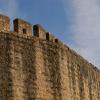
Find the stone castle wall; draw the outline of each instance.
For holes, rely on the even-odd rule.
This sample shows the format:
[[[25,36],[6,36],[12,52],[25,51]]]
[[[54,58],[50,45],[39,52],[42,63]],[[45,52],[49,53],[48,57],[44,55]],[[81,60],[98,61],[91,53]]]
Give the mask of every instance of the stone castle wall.
[[[96,67],[89,63],[83,58],[76,53],[67,46],[65,45],[52,35],[41,27],[40,25],[34,25],[33,30],[34,28],[34,36],[32,36],[32,25],[29,23],[20,19],[15,19],[14,22],[14,32],[10,32],[9,28],[5,31],[4,31],[0,27],[0,81],[0,100],[100,100],[100,72]],[[7,23],[4,24],[9,26],[3,26],[5,27],[10,27],[11,26]],[[2,24],[1,20],[0,24]]]

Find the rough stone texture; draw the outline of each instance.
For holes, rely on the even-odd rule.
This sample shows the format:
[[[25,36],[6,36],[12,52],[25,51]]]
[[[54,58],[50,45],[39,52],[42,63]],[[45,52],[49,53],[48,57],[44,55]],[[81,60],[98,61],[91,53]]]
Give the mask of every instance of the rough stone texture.
[[[35,36],[32,36],[32,33],[26,33],[26,36],[22,35],[23,34],[20,35],[17,31],[15,32],[1,32],[0,35],[0,100],[100,100],[100,71],[93,65],[89,63],[83,58],[72,50],[67,46],[62,43],[57,39],[49,33],[48,37],[46,37],[47,32],[40,32],[39,33],[38,28],[34,30],[35,32]],[[17,28],[19,29],[20,24],[19,23]],[[37,36],[36,34],[37,31]]]
[[[2,15],[0,15],[0,32],[9,32],[10,30],[10,18],[6,16]]]

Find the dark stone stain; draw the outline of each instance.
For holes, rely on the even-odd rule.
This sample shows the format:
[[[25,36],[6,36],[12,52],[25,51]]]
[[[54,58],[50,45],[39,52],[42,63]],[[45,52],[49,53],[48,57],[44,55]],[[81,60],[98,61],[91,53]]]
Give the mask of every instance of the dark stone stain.
[[[92,95],[92,76],[89,76],[88,81],[89,94],[89,96],[90,100],[93,100]]]
[[[11,48],[10,46],[10,42],[9,38],[5,37],[7,38],[3,38],[3,40],[0,40],[0,45],[2,45],[2,48],[0,48],[0,57],[4,60],[0,60],[0,100],[12,100],[11,97],[13,97],[13,88],[12,90],[13,86],[12,77],[11,70],[11,66],[10,68],[11,64],[10,52]]]
[[[24,82],[25,88],[27,93],[24,95],[27,95],[27,100],[35,100],[36,98],[36,82],[35,84],[36,80],[36,71],[35,60],[36,58],[35,53],[35,51],[36,53],[35,48],[31,42],[31,44],[27,43],[26,44],[24,47],[22,52],[24,53],[22,54],[23,56],[22,60],[23,58],[23,74],[25,75],[25,79]]]
[[[80,95],[79,93],[80,97],[80,100],[84,100],[84,84],[82,72],[83,71],[81,65],[80,68],[80,72],[79,79],[80,77],[79,82],[79,87]]]
[[[58,55],[59,51],[58,52],[59,48],[57,48],[56,44],[55,46],[51,45],[53,46],[49,45],[48,44],[47,48],[46,52],[47,50],[47,56],[48,66],[45,67],[48,67],[50,74],[50,82],[52,85],[52,87],[51,87],[53,91],[53,94],[54,100],[61,100],[61,87],[60,78],[61,80],[60,72],[59,57],[59,53]]]

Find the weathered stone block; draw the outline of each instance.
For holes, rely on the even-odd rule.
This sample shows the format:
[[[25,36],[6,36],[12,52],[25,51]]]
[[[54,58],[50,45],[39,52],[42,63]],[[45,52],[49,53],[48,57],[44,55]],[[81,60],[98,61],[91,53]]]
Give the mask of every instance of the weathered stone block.
[[[18,33],[17,34],[25,36],[32,36],[32,25],[29,23],[21,19],[16,19],[13,21],[14,25],[14,31]]]
[[[37,24],[38,25],[34,25],[33,28],[34,32],[34,36],[39,37],[41,39],[47,40],[46,39],[46,31],[45,30],[41,25]]]
[[[10,32],[10,18],[8,16],[0,15],[0,32]]]

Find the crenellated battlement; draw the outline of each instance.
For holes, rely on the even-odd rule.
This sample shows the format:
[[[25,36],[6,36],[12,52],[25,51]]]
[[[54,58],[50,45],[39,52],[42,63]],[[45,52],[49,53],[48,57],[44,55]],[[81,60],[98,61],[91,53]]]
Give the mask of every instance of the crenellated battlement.
[[[46,39],[46,30],[40,25],[38,24],[33,26],[34,36],[39,37],[41,39]]]
[[[10,18],[7,16],[1,15],[0,13],[0,32],[9,32],[10,30]]]
[[[37,24],[38,25],[33,25],[26,21],[22,19],[17,18],[13,20],[14,32],[11,32],[16,35],[23,36],[28,37],[26,36],[30,37],[34,36],[39,38],[43,40],[52,41],[57,43],[60,42],[59,40],[52,35],[52,33],[46,31],[41,25]],[[6,32],[4,33],[10,32],[10,18],[9,17],[4,15],[0,15],[0,32]]]
[[[27,36],[32,36],[32,25],[29,23],[21,19],[17,19],[19,18],[15,19],[13,22],[14,26],[14,32],[17,32],[17,34]]]

